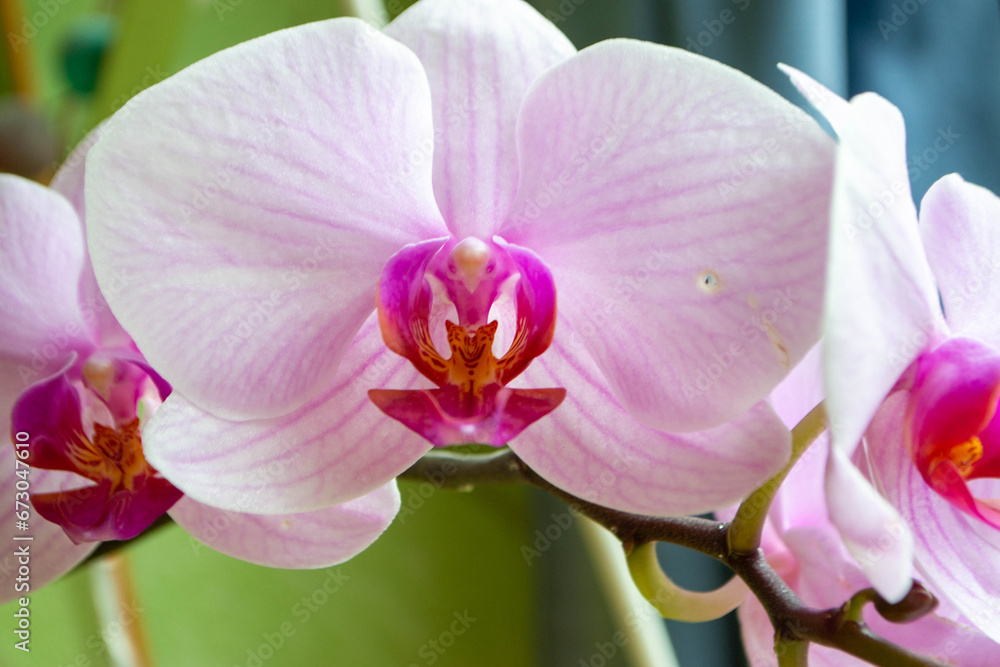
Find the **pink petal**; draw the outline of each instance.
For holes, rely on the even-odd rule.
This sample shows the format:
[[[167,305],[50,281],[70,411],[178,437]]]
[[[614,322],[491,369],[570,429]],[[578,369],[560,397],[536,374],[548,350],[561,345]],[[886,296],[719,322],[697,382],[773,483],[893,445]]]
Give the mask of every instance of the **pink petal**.
[[[132,341],[114,317],[103,294],[98,287],[87,250],[85,245],[84,250],[84,265],[80,275],[79,300],[84,320],[94,339],[99,341],[103,347],[128,346]],[[82,140],[60,167],[53,178],[50,187],[67,198],[76,212],[80,222],[81,230],[85,230],[84,186],[85,180],[85,162],[90,149],[102,135],[106,124],[102,123]],[[118,290],[123,286],[117,284]]]
[[[433,155],[434,190],[438,204],[452,234],[459,238],[473,235],[488,240],[497,230],[512,201],[517,183],[517,155],[514,137],[517,115],[526,89],[543,70],[575,54],[575,49],[563,34],[526,3],[515,0],[424,0],[403,13],[385,29],[385,33],[406,45],[418,55],[426,71],[433,95],[435,138],[409,157],[413,169],[429,163]]]
[[[560,306],[628,411],[648,426],[674,431],[706,429],[743,414],[768,393],[818,338],[833,144],[811,119],[762,85],[725,66],[673,48],[616,39],[598,44],[544,73],[528,93],[519,120],[520,177],[516,200],[500,235],[539,254],[555,274]]]
[[[155,413],[143,432],[143,446],[147,461],[193,499],[213,506],[234,511],[273,514],[307,512],[350,500],[386,484],[430,449],[429,443],[383,414],[368,400],[367,389],[380,387],[411,388],[418,386],[417,374],[408,361],[389,351],[384,345],[374,315],[363,326],[327,390],[313,402],[285,417],[237,422],[226,421],[201,410],[175,391]]]
[[[32,386],[17,399],[11,411],[11,433],[21,432],[30,434],[32,443],[27,462],[36,468],[74,472],[98,482],[101,478],[100,472],[88,467],[87,457],[81,457],[79,438],[86,437],[81,416],[83,409],[80,393],[71,385],[65,371]]]
[[[1000,348],[1000,284],[995,273],[1000,270],[1000,198],[985,188],[966,182],[956,173],[942,178],[930,188],[922,201],[920,214],[921,232],[929,261],[939,286],[948,324],[955,333],[979,338]]]
[[[170,510],[171,517],[201,543],[230,556],[261,565],[278,568],[311,569],[331,566],[348,560],[372,544],[391,523],[400,506],[400,495],[394,481],[365,495],[346,503],[307,513],[276,515],[260,515],[236,513],[201,504],[186,496]]]
[[[849,103],[838,95],[804,73],[780,62],[777,67],[789,77],[792,83],[814,108],[820,112],[828,121],[836,133],[840,134],[849,122],[850,112]]]
[[[788,461],[791,437],[769,406],[763,401],[732,422],[707,431],[677,435],[644,427],[631,417],[613,395],[596,364],[583,349],[567,343],[565,323],[560,319],[551,349],[534,361],[515,385],[539,387],[565,387],[568,396],[552,414],[543,417],[510,443],[510,447],[534,470],[559,487],[586,500],[625,511],[656,515],[699,513],[721,508],[740,500],[772,476]]]
[[[48,188],[11,174],[0,174],[0,356],[21,363],[25,370],[22,379],[25,386],[57,371],[73,351],[88,351],[92,345],[80,311],[77,290],[84,259],[83,239],[75,213],[65,199]]]
[[[87,160],[88,239],[98,279],[115,313],[153,366],[191,402],[226,419],[263,418],[283,415],[313,399],[330,380],[355,333],[373,309],[376,282],[385,259],[408,242],[446,234],[433,198],[429,167],[412,168],[407,157],[432,140],[430,95],[420,63],[408,50],[355,19],[336,19],[277,32],[213,55],[139,95],[113,118]]]
[[[847,458],[841,449],[830,447],[826,475],[825,489],[830,522],[838,529],[846,547],[862,569],[874,588],[889,602],[901,601],[912,585],[913,535],[894,507],[875,491],[871,484]]]
[[[15,402],[28,385],[21,378],[21,370],[30,371],[24,365],[14,361],[5,359],[0,355],[0,443],[11,434],[11,413]]]
[[[845,117],[837,119],[840,139],[831,212],[830,251],[824,319],[827,409],[833,428],[834,445],[849,453],[854,451],[875,411],[906,368],[945,326],[939,308],[936,288],[921,244],[909,184],[905,151],[905,130],[899,110],[878,95],[864,93],[852,99]]]
[[[882,492],[898,509],[903,518],[913,529],[918,569],[934,589],[947,596],[972,623],[995,641],[1000,641],[1000,615],[995,607],[987,602],[1000,597],[1000,572],[996,565],[1000,560],[1000,531],[955,507],[928,486],[910,458],[902,441],[903,422],[906,406],[906,395],[902,393],[890,397],[873,422],[868,437],[868,454],[874,475]]]
[[[405,390],[371,390],[368,397],[387,415],[401,422],[437,447],[470,444],[503,446],[537,420],[552,412],[562,401],[566,394],[565,389],[513,389],[492,385],[484,389],[484,409],[466,417],[460,416],[464,407],[462,398],[454,386],[447,386],[443,389]]]
[[[776,412],[789,429],[794,428],[809,412],[823,401],[822,345],[817,343],[779,385],[771,393],[770,400]]]
[[[5,432],[0,437],[0,491],[7,500],[0,516],[0,523],[8,533],[8,541],[13,535],[34,537],[31,541],[9,541],[8,547],[0,557],[0,604],[31,594],[66,573],[84,559],[95,548],[96,544],[74,545],[60,527],[45,520],[31,510],[28,522],[30,530],[20,531],[15,529],[16,511],[23,511],[23,507],[15,506],[15,500],[26,501],[24,497],[14,497],[17,492],[16,483],[21,480],[16,474],[14,448]],[[18,590],[14,588],[21,582],[17,582],[19,565],[15,550],[24,545],[28,545],[31,556],[29,590]],[[32,469],[28,474],[28,482],[32,490],[43,487],[46,481],[53,479],[57,474],[41,470]]]
[[[133,488],[112,492],[110,480],[102,480],[96,485],[78,486],[70,490],[31,495],[32,506],[38,514],[47,520],[61,526],[73,543],[97,542],[111,540],[128,540],[137,536],[145,530],[179,500],[182,493],[161,477],[142,476],[135,479]]]

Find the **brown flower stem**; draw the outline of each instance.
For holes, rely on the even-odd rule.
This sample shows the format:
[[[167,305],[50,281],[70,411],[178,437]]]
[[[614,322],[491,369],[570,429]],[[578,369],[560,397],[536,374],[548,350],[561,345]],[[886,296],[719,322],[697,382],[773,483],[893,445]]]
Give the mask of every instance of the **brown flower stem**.
[[[482,484],[527,482],[567,502],[571,507],[602,525],[620,539],[628,553],[636,546],[656,541],[668,542],[687,547],[723,562],[744,581],[766,610],[776,631],[776,647],[785,655],[791,654],[783,664],[796,665],[805,653],[805,644],[812,643],[833,647],[874,664],[895,667],[943,667],[942,664],[898,646],[872,633],[864,623],[847,618],[848,611],[845,607],[822,610],[807,607],[768,564],[761,550],[735,553],[730,549],[729,524],[696,517],[654,517],[631,514],[603,507],[576,497],[556,487],[533,471],[509,449],[485,456],[461,455],[433,451],[399,477],[406,479],[431,481],[441,488],[467,489]]]
[[[769,565],[760,549],[749,552],[733,552],[728,523],[696,517],[655,517],[630,514],[591,503],[557,488],[532,470],[510,450],[504,449],[487,455],[463,455],[450,452],[430,452],[401,475],[401,479],[431,483],[436,487],[466,491],[482,485],[529,483],[564,501],[575,510],[602,525],[620,540],[627,554],[637,547],[658,541],[681,545],[714,558],[728,566],[747,586],[767,612],[775,630],[775,646],[781,665],[798,666],[804,664],[809,644],[829,646],[874,664],[889,667],[946,667],[940,663],[896,645],[873,633],[860,618],[860,606],[871,599],[883,616],[891,620],[913,620],[933,608],[933,597],[917,584],[903,602],[889,606],[863,591],[839,608],[816,609],[806,606]],[[95,554],[107,555],[128,542],[104,544]],[[169,523],[169,519],[163,519],[158,525]]]

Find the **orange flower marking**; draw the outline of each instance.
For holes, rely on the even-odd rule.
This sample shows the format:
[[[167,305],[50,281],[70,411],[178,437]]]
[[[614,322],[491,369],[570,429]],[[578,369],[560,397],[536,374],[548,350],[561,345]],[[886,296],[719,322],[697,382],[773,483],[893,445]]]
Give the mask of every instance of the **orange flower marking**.
[[[130,490],[134,489],[134,479],[139,476],[156,474],[143,457],[138,417],[116,429],[95,423],[93,442],[81,433],[77,433],[77,441],[69,443],[69,455],[81,474],[95,481],[107,480],[111,482],[115,490],[123,489]]]

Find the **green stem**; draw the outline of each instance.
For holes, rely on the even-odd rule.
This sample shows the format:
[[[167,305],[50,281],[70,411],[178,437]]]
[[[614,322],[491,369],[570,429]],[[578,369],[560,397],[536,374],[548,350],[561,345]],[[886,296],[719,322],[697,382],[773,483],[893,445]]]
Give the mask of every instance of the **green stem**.
[[[792,429],[792,452],[790,460],[783,469],[741,503],[728,531],[730,552],[736,554],[752,553],[759,548],[762,533],[769,509],[777,492],[794,465],[819,435],[827,429],[826,417],[823,403],[819,403]]]
[[[627,557],[629,570],[638,589],[664,618],[693,623],[710,621],[721,617],[738,607],[747,596],[749,589],[739,577],[734,577],[724,585],[712,592],[693,592],[678,586],[661,570],[656,554],[655,543],[647,543],[634,547]]]
[[[808,667],[808,657],[809,643],[805,641],[780,638],[775,640],[775,653],[777,657],[779,667]]]

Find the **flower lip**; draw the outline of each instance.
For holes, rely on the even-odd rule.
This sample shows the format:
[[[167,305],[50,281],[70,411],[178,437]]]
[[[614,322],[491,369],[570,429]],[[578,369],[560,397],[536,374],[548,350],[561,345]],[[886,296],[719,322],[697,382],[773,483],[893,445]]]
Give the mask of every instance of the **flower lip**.
[[[909,396],[903,435],[915,464],[928,484],[955,506],[1000,528],[1000,513],[990,505],[972,496],[966,481],[977,478],[1000,476],[1000,424],[996,424],[997,403],[1000,398],[1000,352],[975,339],[956,337],[948,340],[918,360],[914,384]]]
[[[34,468],[68,471],[77,474],[93,483],[69,490],[31,494],[30,499],[37,512],[44,518],[61,526],[74,543],[134,537],[170,508],[183,495],[146,462],[142,450],[137,405],[158,390],[142,368],[110,354],[97,353],[79,362],[75,358],[59,373],[28,388],[18,399],[13,408],[12,430],[32,433],[33,440],[27,463]]]
[[[475,442],[500,446],[536,420],[557,407],[566,393],[561,389],[512,390],[505,386],[550,345],[555,325],[555,291],[553,278],[544,263],[530,252],[497,239],[488,242],[472,237],[461,240],[435,240],[406,247],[387,262],[380,281],[377,298],[380,324],[386,346],[410,360],[420,372],[438,386],[437,390],[403,391],[373,389],[368,396],[382,410],[439,446]],[[513,290],[517,305],[516,330],[508,350],[501,356],[495,356],[492,349],[499,322],[486,320],[495,301],[505,290]],[[450,355],[446,358],[434,344],[434,328],[441,325],[431,317],[442,301],[454,306],[459,323],[444,321]]]

